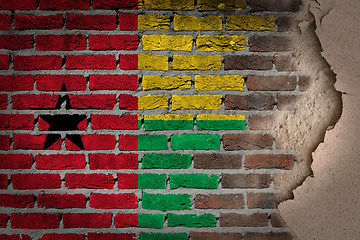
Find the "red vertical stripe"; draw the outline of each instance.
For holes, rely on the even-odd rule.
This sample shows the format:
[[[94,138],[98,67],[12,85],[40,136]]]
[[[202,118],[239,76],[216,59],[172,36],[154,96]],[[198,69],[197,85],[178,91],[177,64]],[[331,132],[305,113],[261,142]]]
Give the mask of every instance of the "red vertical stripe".
[[[134,151],[138,150],[138,136],[134,135],[120,135],[119,138],[119,150],[122,151]]]
[[[129,174],[119,173],[118,176],[118,188],[121,189],[137,189],[138,187],[138,175],[136,174]]]
[[[120,55],[120,69],[127,70],[137,70],[138,68],[138,55]]]
[[[120,22],[120,30],[138,30],[138,15],[136,14],[120,14],[119,18]]]
[[[120,94],[119,104],[119,108],[121,109],[128,110],[138,110],[138,97],[127,94]]]

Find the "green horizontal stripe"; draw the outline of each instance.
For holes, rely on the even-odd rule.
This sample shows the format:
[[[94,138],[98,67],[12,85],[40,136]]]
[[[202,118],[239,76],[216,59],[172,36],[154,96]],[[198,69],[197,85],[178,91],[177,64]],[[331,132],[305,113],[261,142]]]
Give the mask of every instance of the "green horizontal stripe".
[[[190,210],[191,208],[191,201],[190,199],[191,195],[187,194],[151,194],[144,192],[142,195],[142,208],[144,209],[159,210],[163,211],[176,210]]]
[[[143,228],[147,228],[162,229],[165,221],[165,216],[162,214],[150,214],[145,213],[141,214],[138,214],[138,227]]]
[[[162,120],[145,120],[144,122],[145,130],[149,131],[166,130],[192,130],[194,125],[194,121],[192,120],[166,120],[168,121]]]
[[[200,215],[192,214],[188,214],[180,215],[172,213],[168,213],[168,227],[193,227],[197,228],[212,227],[216,227],[216,216],[212,214],[204,214]]]
[[[168,148],[168,140],[166,135],[139,135],[138,138],[138,150],[146,150],[144,151],[151,150],[167,150]]]
[[[197,120],[196,123],[197,129],[200,130],[245,130],[246,124],[246,120]]]
[[[149,233],[141,232],[140,235],[140,240],[188,240],[188,236],[187,233]]]
[[[186,134],[182,135],[173,135],[171,138],[171,144],[172,148],[174,151],[181,150],[220,150],[220,135],[208,134]]]
[[[146,173],[144,174],[139,174],[138,177],[138,188],[141,189],[165,189],[166,187],[166,174],[150,174]]]
[[[142,168],[145,169],[188,169],[191,164],[191,155],[189,154],[146,154],[142,159]]]

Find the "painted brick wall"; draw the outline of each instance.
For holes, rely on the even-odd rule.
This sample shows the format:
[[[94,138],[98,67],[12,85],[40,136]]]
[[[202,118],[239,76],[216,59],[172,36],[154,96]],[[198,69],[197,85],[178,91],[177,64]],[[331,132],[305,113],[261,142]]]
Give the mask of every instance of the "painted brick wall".
[[[171,1],[167,0],[93,0],[0,0],[0,135],[0,239],[191,239],[195,240],[208,239],[273,239],[288,240],[293,239],[291,232],[285,226],[276,209],[277,200],[273,180],[274,175],[284,173],[294,168],[296,157],[293,153],[277,149],[273,133],[269,131],[273,117],[281,111],[293,110],[291,103],[307,89],[308,78],[297,71],[293,63],[291,36],[296,29],[292,20],[301,6],[299,1],[295,0],[288,4],[273,0],[196,0]]]

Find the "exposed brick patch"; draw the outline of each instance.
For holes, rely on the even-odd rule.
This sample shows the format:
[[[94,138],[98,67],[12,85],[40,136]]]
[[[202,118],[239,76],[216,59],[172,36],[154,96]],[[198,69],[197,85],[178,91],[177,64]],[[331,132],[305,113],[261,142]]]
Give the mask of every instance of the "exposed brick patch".
[[[250,55],[242,56],[238,55],[240,56],[225,56],[225,69],[228,70],[272,70],[273,66],[273,57],[269,56],[264,56]]]
[[[247,155],[245,158],[245,168],[248,169],[259,169],[264,168],[269,169],[273,168],[284,169],[288,169],[286,170],[292,169],[294,165],[295,157],[292,155],[278,155],[268,154],[265,154],[261,155]]]
[[[227,213],[221,213],[220,216],[220,226],[225,227],[236,227],[234,226],[243,227],[258,227],[267,226],[268,222],[268,214],[264,213],[257,213],[246,215],[248,214]]]
[[[256,208],[269,209],[276,208],[278,201],[274,193],[248,193],[247,198],[247,203],[249,208]]]
[[[243,195],[241,194],[208,194],[210,195],[197,194],[195,200],[195,208],[206,209],[240,209],[244,208],[244,202]]]
[[[237,95],[226,95],[225,100],[225,108],[228,110],[261,110],[259,111],[268,110],[273,110],[275,104],[275,100],[273,96],[269,95],[257,94],[254,94],[245,96]],[[251,82],[253,80],[250,80],[250,83],[248,87],[252,88],[252,86],[256,84]],[[254,88],[256,87],[255,85]]]
[[[229,151],[234,150],[251,150],[268,149],[272,149],[273,140],[273,136],[268,134],[264,135],[258,134],[234,134],[230,135],[224,135],[223,138],[224,149]]]
[[[291,43],[292,45],[290,38],[281,36],[265,36],[254,35],[250,36],[249,41],[250,51],[255,52],[282,52],[291,51]]]
[[[294,91],[296,87],[297,82],[296,81],[296,77],[294,76],[248,76],[247,83],[248,90],[253,91]]]
[[[271,179],[270,175],[266,174],[223,174],[222,181],[222,186],[225,188],[266,188],[270,187]]]
[[[214,154],[196,154],[194,157],[194,167],[200,169],[236,169],[241,168],[242,164],[242,156],[240,155],[234,155]]]

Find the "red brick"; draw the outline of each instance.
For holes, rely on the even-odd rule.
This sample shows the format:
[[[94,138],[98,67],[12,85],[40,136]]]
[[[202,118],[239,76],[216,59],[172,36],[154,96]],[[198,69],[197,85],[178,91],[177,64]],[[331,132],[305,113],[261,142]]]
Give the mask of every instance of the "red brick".
[[[4,213],[0,213],[0,228],[6,228],[7,226],[7,222],[8,224],[9,217],[8,215]],[[1,235],[0,238],[1,240]]]
[[[66,69],[70,70],[77,69],[94,69],[111,70],[116,69],[116,59],[114,55],[67,55],[66,68]]]
[[[138,136],[134,135],[120,135],[119,138],[119,150],[122,151],[137,151],[138,149]]]
[[[90,90],[129,90],[134,91],[138,89],[138,76],[136,75],[91,75],[89,76],[90,86]]]
[[[268,214],[264,213],[257,213],[246,215],[248,214],[227,213],[220,213],[220,226],[223,227],[264,227],[268,225]]]
[[[279,17],[277,20],[278,31],[280,32],[284,32],[288,31],[293,32],[299,31],[299,26],[298,28],[299,21],[296,20],[292,17]]]
[[[266,135],[260,134],[225,134],[223,137],[223,142],[224,148],[226,151],[241,150],[255,150],[268,149],[272,149],[273,141],[273,136],[269,134],[264,134]]]
[[[15,15],[14,26],[15,24],[15,29],[19,30],[34,29],[61,29],[63,24],[63,16],[59,14],[55,15],[44,16],[24,15]]]
[[[15,95],[12,97],[13,101],[13,109],[23,110],[28,109],[55,109],[59,98],[59,95],[42,94],[37,95],[33,94],[21,94],[19,95]]]
[[[297,71],[297,65],[295,61],[294,57],[286,56],[276,56],[274,60],[275,66],[278,71]]]
[[[247,198],[247,199],[248,208],[252,208],[271,209],[275,209],[279,201],[273,193],[248,193]]]
[[[70,240],[68,239],[75,240],[85,240],[85,234],[78,234],[68,233],[64,234],[50,233],[46,233],[48,234],[44,234],[39,240]]]
[[[87,42],[86,37],[85,35],[39,35],[37,36],[36,37],[36,50],[39,51],[67,51],[82,50],[86,50],[87,46]]]
[[[74,9],[79,10],[85,10],[89,9],[90,5],[90,1],[88,0],[39,0],[39,9],[42,10],[70,10]]]
[[[311,82],[311,78],[308,76],[300,76],[299,81],[299,90],[302,91],[307,91],[309,89]]]
[[[8,103],[8,98],[7,94],[0,94],[0,109],[7,109]],[[1,150],[1,145],[0,148]],[[0,141],[1,143],[1,139]]]
[[[84,169],[86,166],[86,162],[85,155],[83,154],[60,154],[44,155],[38,154],[40,155],[36,155],[36,169],[55,170],[76,169]]]
[[[121,189],[137,189],[138,187],[138,175],[136,174],[131,174],[119,173],[118,176],[118,188]]]
[[[111,94],[107,95],[108,94],[96,95],[74,95],[70,94],[68,95],[70,102],[71,108],[78,109],[100,109],[105,110],[105,109],[109,110],[113,109],[116,103],[116,96],[115,94]]]
[[[138,35],[89,35],[89,49],[92,50],[133,50],[131,51],[137,50],[138,46]]]
[[[130,153],[128,154],[122,154],[118,155],[112,154],[90,154],[89,157],[89,162],[90,168],[91,170],[102,169],[138,169],[138,155],[136,154]]]
[[[292,46],[291,39],[287,37],[281,36],[265,36],[253,35],[249,37],[249,43],[250,51],[253,52],[283,52],[290,51],[292,50]]]
[[[0,91],[20,91],[33,90],[34,81],[34,77],[31,75],[0,75]]]
[[[120,14],[119,17],[120,26],[120,30],[138,30],[138,15],[136,14]]]
[[[225,103],[225,109],[228,110],[248,110],[252,111],[253,110],[262,111],[269,110],[273,110],[275,105],[275,99],[274,97],[270,95],[258,94],[253,94],[251,95],[226,95],[224,105]]]
[[[115,30],[117,26],[117,19],[116,15],[95,15],[73,14],[69,14],[67,17],[66,28],[69,29],[75,29],[96,30]]]
[[[22,233],[20,237],[20,234],[6,235],[8,234],[0,234],[0,240],[31,240],[31,237],[27,235],[23,234]]]
[[[9,150],[10,148],[10,137],[7,135],[0,135],[0,150]]]
[[[130,94],[120,94],[119,104],[119,108],[125,110],[138,110],[138,97]]]
[[[291,234],[292,233],[284,232],[274,232],[264,233],[252,232],[248,232],[250,233],[246,233],[244,237],[244,240],[292,240],[293,238]]]
[[[61,56],[53,55],[46,55],[44,56],[14,56],[14,69],[17,70],[60,70],[62,67],[62,58]]]
[[[136,115],[124,115],[120,116],[116,115],[92,115],[91,118],[91,123],[92,129],[96,130],[97,129],[104,129],[123,130],[138,130],[138,116]]]
[[[41,91],[60,91],[64,90],[61,88],[65,87],[66,91],[83,91],[86,89],[87,79],[82,75],[37,75],[36,78],[36,85],[38,90]]]
[[[33,156],[30,154],[0,154],[0,169],[29,169],[32,167],[33,161]]]
[[[248,76],[246,84],[249,91],[294,91],[296,88],[297,81],[295,76]]]
[[[34,128],[34,116],[31,114],[27,115],[9,114],[0,114],[0,130],[33,130]]]
[[[273,124],[275,116],[273,115],[250,115],[248,119],[248,125],[250,130],[270,130],[274,127]]]
[[[20,195],[4,194],[0,194],[0,207],[20,208],[32,208],[34,207],[35,197],[32,195]]]
[[[244,56],[238,55],[228,55],[230,56],[225,56],[225,63],[224,61],[225,70],[272,70],[273,68],[273,57],[271,56],[264,56],[248,55]]]
[[[65,187],[67,187],[70,189],[82,188],[93,189],[113,189],[114,183],[114,178],[112,174],[78,174],[74,173],[72,174],[68,173],[65,177]]]
[[[241,233],[228,233],[222,232],[218,233],[212,232],[192,232],[191,234],[192,240],[238,240],[242,239],[241,236],[242,236]]]
[[[242,156],[240,155],[227,155],[214,153],[212,154],[196,154],[194,157],[194,168],[199,169],[237,169],[241,168],[242,164]]]
[[[251,7],[251,11],[261,11],[280,12],[284,12],[288,11],[291,12],[295,12],[299,10],[300,6],[300,0],[284,1],[285,0],[278,1],[280,0],[251,0],[247,2],[250,7]]]
[[[0,174],[0,189],[7,189],[7,187],[9,182],[7,174]]]
[[[244,199],[242,194],[206,194],[208,195],[201,194],[197,194],[195,200],[195,208],[202,209],[240,209],[244,208]]]
[[[37,199],[38,205],[41,208],[54,208],[58,209],[75,208],[86,208],[86,196],[82,194],[40,194],[42,195],[38,195]]]
[[[59,228],[61,216],[61,214],[36,213],[13,213],[10,218],[11,220],[11,228],[20,229],[54,229]]]
[[[286,227],[286,224],[284,220],[279,213],[272,213],[270,216],[270,220],[272,228],[273,227]]]
[[[0,10],[35,10],[37,7],[37,1],[35,0],[30,0],[26,1],[22,0],[10,0],[12,1],[6,0],[0,0]]]
[[[0,14],[0,30],[10,30],[11,22],[11,15],[5,14]]]
[[[122,240],[133,240],[136,238],[136,234],[134,233],[88,233],[88,240],[117,240],[121,239]]]
[[[299,104],[298,105],[300,98],[301,100],[301,96],[289,95],[278,95],[277,98],[277,106],[279,110],[285,110],[289,111],[296,110]]]
[[[90,197],[90,206],[91,208],[104,209],[133,209],[138,207],[138,200],[135,194],[134,193],[114,194],[108,194],[92,193]]]
[[[249,155],[245,157],[245,168],[248,169],[268,169],[275,168],[279,169],[290,170],[293,168],[295,159],[294,155],[278,155],[268,154],[265,154],[261,155]]]
[[[110,228],[112,223],[112,213],[64,213],[63,216],[63,220],[64,228]]]
[[[0,49],[20,50],[21,49],[29,49],[33,47],[34,45],[34,41],[33,36],[29,35],[0,35]]]
[[[114,149],[115,147],[116,142],[115,136],[111,135],[99,135],[93,134],[95,135],[80,135],[84,148],[84,150],[107,150]],[[82,150],[67,138],[66,139],[66,149],[69,150],[73,151],[77,151]]]
[[[10,55],[2,54],[0,56],[0,70],[7,70],[9,67],[10,59]]]
[[[96,9],[110,9],[114,10],[123,9],[129,10],[138,9],[138,0],[94,0],[93,3],[93,8]]]
[[[138,68],[138,55],[120,55],[120,59],[119,57],[120,63],[120,69],[127,70],[137,70]]]
[[[259,189],[263,188],[267,188],[270,186],[271,180],[271,176],[267,174],[223,174],[222,177],[222,187],[225,188],[257,188]]]
[[[137,227],[138,225],[138,218],[137,214],[127,213],[119,213],[114,217],[115,226],[116,228],[120,228]]]
[[[61,187],[61,179],[59,174],[13,174],[11,180],[13,185],[13,189],[56,189]]]

